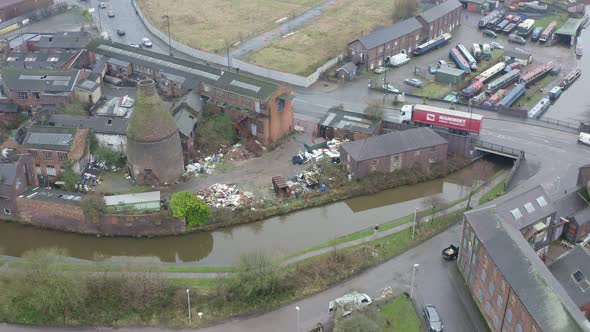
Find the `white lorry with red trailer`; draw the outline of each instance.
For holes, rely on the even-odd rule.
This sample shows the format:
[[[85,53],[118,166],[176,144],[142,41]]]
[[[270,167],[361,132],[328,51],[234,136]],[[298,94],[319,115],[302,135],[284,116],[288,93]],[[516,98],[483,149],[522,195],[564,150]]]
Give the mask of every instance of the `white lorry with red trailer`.
[[[418,126],[425,126],[445,128],[454,133],[465,135],[469,135],[470,133],[479,134],[481,130],[483,116],[478,114],[448,109],[427,105],[415,104],[417,105],[405,105],[401,108],[399,122],[402,123],[412,124]]]

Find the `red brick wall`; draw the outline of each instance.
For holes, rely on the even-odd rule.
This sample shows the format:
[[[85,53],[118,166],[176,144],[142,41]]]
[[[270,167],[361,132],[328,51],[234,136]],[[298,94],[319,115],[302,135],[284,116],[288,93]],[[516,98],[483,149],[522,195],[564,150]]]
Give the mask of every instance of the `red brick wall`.
[[[135,215],[107,215],[95,218],[85,216],[83,210],[80,206],[49,201],[33,200],[25,198],[17,198],[18,218],[20,222],[51,229],[65,231],[88,234],[98,234],[110,236],[139,236],[166,235],[183,233],[186,229],[184,220],[171,218],[164,213],[166,212]]]
[[[9,96],[12,99],[14,103],[24,107],[35,107],[42,104],[57,105],[67,104],[70,103],[73,95],[73,91],[69,96],[43,96],[39,99],[35,99],[31,91],[22,91],[27,93],[27,99],[19,99],[19,95],[18,91],[14,90],[10,90]]]
[[[293,100],[285,100],[283,110],[279,111],[278,108],[278,96],[287,93],[292,93],[292,90],[285,87],[281,86],[277,91],[270,99],[268,104],[270,117],[269,124],[269,130],[265,131],[264,139],[267,145],[273,143],[291,130],[293,130],[294,124]]]

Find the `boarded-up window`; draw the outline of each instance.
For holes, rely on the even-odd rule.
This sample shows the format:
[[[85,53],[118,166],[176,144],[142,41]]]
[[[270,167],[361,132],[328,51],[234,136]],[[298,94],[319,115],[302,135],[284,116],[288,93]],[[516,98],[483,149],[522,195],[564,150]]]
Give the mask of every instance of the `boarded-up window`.
[[[369,168],[369,172],[372,173],[376,172],[378,167],[379,161],[378,159],[374,159],[370,161]]]
[[[56,176],[56,170],[53,165],[46,165],[46,172],[48,176]]]
[[[396,155],[392,155],[390,158],[390,171],[392,172],[401,168],[400,154]]]

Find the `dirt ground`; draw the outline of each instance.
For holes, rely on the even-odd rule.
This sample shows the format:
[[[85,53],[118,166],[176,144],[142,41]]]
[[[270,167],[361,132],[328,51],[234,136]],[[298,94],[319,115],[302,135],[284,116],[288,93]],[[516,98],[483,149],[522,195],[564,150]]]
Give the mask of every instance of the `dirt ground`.
[[[180,42],[195,48],[210,51],[220,50],[241,40],[246,39],[270,30],[278,26],[276,21],[286,17],[291,18],[319,4],[323,0],[237,0],[139,0],[138,4],[153,24],[162,31],[167,31],[166,21],[162,19],[162,15],[170,15],[170,29],[172,37]]]
[[[206,188],[216,183],[236,184],[241,191],[247,191],[252,192],[257,200],[274,198],[274,192],[272,188],[271,179],[274,176],[280,175],[287,178],[298,174],[308,166],[306,165],[292,165],[291,160],[292,156],[303,150],[307,136],[301,135],[296,135],[274,150],[266,153],[259,157],[241,161],[227,162],[222,169],[216,169],[213,174],[207,175],[199,175],[191,178],[189,181],[172,186],[165,191],[171,192],[185,190],[196,192]]]

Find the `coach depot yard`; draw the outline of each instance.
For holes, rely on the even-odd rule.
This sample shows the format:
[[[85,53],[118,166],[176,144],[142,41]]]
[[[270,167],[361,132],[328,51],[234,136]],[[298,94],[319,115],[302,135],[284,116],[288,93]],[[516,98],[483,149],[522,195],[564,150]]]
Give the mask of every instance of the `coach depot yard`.
[[[361,76],[366,79],[371,87],[382,90],[385,78],[388,84],[403,93],[419,95],[429,98],[438,98],[442,99],[452,94],[460,94],[462,90],[474,82],[474,78],[502,60],[503,53],[532,53],[532,62],[520,67],[521,77],[541,66],[553,62],[553,71],[526,85],[526,90],[521,96],[510,103],[512,108],[520,108],[530,110],[545,97],[548,99],[550,90],[561,83],[566,75],[576,69],[576,63],[575,46],[570,46],[565,43],[555,41],[544,43],[535,42],[529,37],[524,45],[508,42],[508,35],[497,31],[497,38],[488,37],[483,35],[484,29],[478,28],[478,22],[484,16],[462,10],[461,25],[452,31],[452,40],[434,50],[420,56],[410,55],[411,59],[407,64],[397,67],[387,67],[387,73],[376,74],[372,72]],[[449,51],[460,43],[473,55],[472,45],[476,43],[481,45],[493,43],[499,43],[504,49],[493,49],[491,59],[478,61],[478,68],[455,84],[435,82],[435,75],[432,70],[438,68],[441,59],[452,67],[458,67],[449,56]],[[424,86],[419,88],[403,83],[407,78],[416,78],[423,82]],[[502,93],[510,95],[511,90],[518,87],[519,79],[504,87]],[[498,74],[484,83],[480,93],[484,92],[488,84],[502,76],[503,72]],[[482,104],[485,99],[478,100],[472,99],[472,104]],[[386,93],[387,100],[394,100],[390,93]],[[548,21],[537,15],[533,19]],[[462,98],[461,102],[468,102],[468,98]],[[518,95],[518,91],[514,91],[511,95]],[[486,94],[486,99],[492,94]],[[505,98],[500,96],[499,101]],[[506,64],[511,64],[510,59]],[[542,115],[538,113],[534,116]]]

